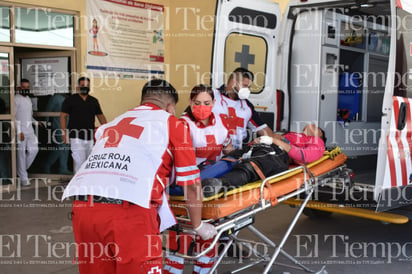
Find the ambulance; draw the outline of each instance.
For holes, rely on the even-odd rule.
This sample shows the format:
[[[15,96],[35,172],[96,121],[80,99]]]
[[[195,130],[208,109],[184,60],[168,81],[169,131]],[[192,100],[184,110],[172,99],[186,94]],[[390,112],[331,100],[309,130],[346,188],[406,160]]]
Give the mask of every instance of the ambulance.
[[[266,123],[275,131],[301,131],[306,123],[315,123],[325,131],[327,139],[326,147],[339,147],[348,156],[347,167],[353,170],[348,181],[348,173],[334,175],[319,188],[318,200],[326,204],[338,204],[346,209],[349,215],[360,207],[373,212],[365,214],[367,218],[379,212],[400,208],[412,203],[412,112],[411,108],[412,88],[412,2],[404,0],[357,0],[353,1],[291,0],[282,15],[278,3],[262,0],[219,0],[216,9],[215,33],[213,45],[212,85],[216,87],[225,83],[225,76],[236,67],[245,67],[256,73],[250,99]]]

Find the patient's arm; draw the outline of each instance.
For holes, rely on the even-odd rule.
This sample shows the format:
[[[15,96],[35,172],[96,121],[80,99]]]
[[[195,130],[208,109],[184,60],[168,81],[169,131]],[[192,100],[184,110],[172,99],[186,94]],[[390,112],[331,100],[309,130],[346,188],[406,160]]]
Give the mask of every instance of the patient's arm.
[[[234,150],[234,148],[232,144],[231,143],[227,145],[228,146],[223,147],[222,151],[224,155],[227,155]]]
[[[289,157],[298,162],[304,163],[303,162],[309,163],[315,161],[319,159],[323,156],[325,148],[324,149],[323,141],[319,142],[315,142],[307,144],[305,147],[299,147],[291,145],[290,144],[291,149],[288,153]],[[302,153],[304,158],[303,160],[302,155]]]

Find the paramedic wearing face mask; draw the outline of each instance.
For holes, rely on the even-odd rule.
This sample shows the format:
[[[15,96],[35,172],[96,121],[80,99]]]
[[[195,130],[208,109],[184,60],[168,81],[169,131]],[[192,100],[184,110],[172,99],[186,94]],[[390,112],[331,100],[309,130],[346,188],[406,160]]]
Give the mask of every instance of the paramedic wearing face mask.
[[[186,201],[193,226],[201,238],[208,239],[216,235],[216,230],[212,225],[201,222],[202,198],[199,173],[188,127],[171,114],[175,113],[175,106],[178,100],[176,90],[165,80],[151,80],[143,87],[141,105],[126,112],[98,129],[96,133],[96,143],[90,155],[64,191],[63,198],[75,196],[72,219],[75,239],[77,244],[80,274],[90,274],[113,273],[119,274],[142,273],[162,273],[162,249],[160,232],[175,224],[175,218],[170,210],[164,190],[174,178],[177,184],[185,187]]]
[[[189,126],[192,140],[196,155],[196,160],[198,165],[206,161],[216,161],[221,158],[222,154],[226,155],[233,150],[233,146],[231,144],[231,140],[226,127],[220,116],[216,116],[212,111],[213,106],[215,102],[214,97],[213,90],[209,87],[202,85],[198,85],[193,88],[190,95],[189,107],[181,119],[185,121]]]
[[[101,124],[106,124],[106,119],[98,101],[95,97],[89,95],[90,87],[90,79],[86,77],[82,77],[78,79],[78,92],[65,99],[62,106],[60,118],[60,123],[63,135],[63,140],[66,144],[70,143],[71,147],[72,155],[74,162],[74,171],[77,172],[82,164],[87,158],[91,151],[93,144],[95,125],[95,115]]]
[[[216,102],[213,109],[214,115],[227,116],[227,123],[233,146],[236,150],[242,148],[243,143],[248,143],[252,141],[251,136],[248,136],[248,129],[253,132],[257,132],[259,136],[267,135],[272,136],[273,132],[261,119],[259,115],[255,110],[253,104],[247,99],[251,93],[249,89],[254,79],[254,74],[245,68],[236,68],[230,75],[226,86],[223,86],[214,91]]]
[[[226,155],[232,151],[231,139],[229,135],[226,127],[220,116],[215,116],[212,112],[212,108],[215,103],[213,89],[204,85],[197,85],[192,90],[190,94],[189,106],[181,119],[189,126],[191,139],[195,150],[197,165],[201,165],[201,168],[220,159],[222,155]],[[194,273],[208,273],[210,269],[213,265],[215,260],[216,250],[213,250],[205,256],[201,257],[194,262]],[[165,274],[173,273],[174,274],[183,273],[185,259],[171,255],[165,259],[166,265],[164,269]],[[210,245],[211,241],[198,240],[197,246],[204,247]],[[186,247],[182,240],[180,246],[182,253],[187,253]],[[175,188],[171,188],[169,193],[180,191]],[[180,235],[181,240],[186,236]],[[169,235],[174,232],[170,231]],[[200,176],[203,178],[201,172]],[[183,195],[183,193],[178,194]]]
[[[22,79],[18,94],[15,95],[15,115],[16,119],[17,141],[17,175],[19,176],[21,185],[26,186],[30,185],[27,171],[33,162],[38,152],[38,141],[33,128],[33,124],[35,121],[33,118],[33,114],[32,103],[29,96],[30,92],[30,82],[26,79]]]

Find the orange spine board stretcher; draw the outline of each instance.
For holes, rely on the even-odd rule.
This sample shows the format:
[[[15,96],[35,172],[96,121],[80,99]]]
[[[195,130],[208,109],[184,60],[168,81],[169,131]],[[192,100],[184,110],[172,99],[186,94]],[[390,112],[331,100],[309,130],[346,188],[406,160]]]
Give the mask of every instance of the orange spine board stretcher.
[[[261,200],[260,187],[261,181],[257,181],[244,186],[229,192],[225,196],[221,194],[211,200],[203,201],[202,219],[217,219],[225,217],[241,210],[257,204]],[[277,198],[287,194],[300,188],[304,182],[304,176],[303,172],[295,171],[286,174],[273,180],[268,184],[266,184],[264,191],[264,200],[270,200],[273,206],[277,204]],[[310,170],[314,176],[319,176],[340,166],[343,165],[347,158],[346,155],[339,151],[337,155],[332,157],[330,152],[317,161],[308,165]],[[185,203],[182,199],[182,197],[171,197],[170,204],[173,213],[177,216],[187,215],[187,211],[185,208]]]

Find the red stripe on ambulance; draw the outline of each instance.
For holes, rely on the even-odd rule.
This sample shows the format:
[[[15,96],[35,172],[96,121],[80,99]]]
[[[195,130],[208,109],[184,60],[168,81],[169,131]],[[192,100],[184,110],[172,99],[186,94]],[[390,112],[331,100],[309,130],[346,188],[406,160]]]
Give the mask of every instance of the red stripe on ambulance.
[[[391,138],[392,133],[390,132],[389,132],[387,140],[388,148],[388,152],[387,150],[388,156],[391,179],[391,186],[396,188],[397,184],[397,171],[395,159],[398,158],[394,155],[399,151],[399,149],[397,145],[398,142],[393,142],[393,138]],[[394,120],[394,121],[398,121],[399,109],[399,103],[397,97],[393,97],[393,103],[392,116]],[[396,140],[397,138],[397,134],[396,132],[395,139]]]
[[[396,129],[396,135],[395,139],[398,146],[398,150],[400,163],[401,181],[396,183],[399,185],[401,184],[404,185],[407,180],[407,169],[405,159],[405,153],[403,144],[402,139],[402,131]],[[399,118],[399,106],[402,102],[403,104],[403,99],[404,98],[400,97],[396,99],[398,99],[401,101],[395,100],[394,101],[395,120],[395,124],[396,124]]]
[[[396,187],[396,170],[394,157],[393,150],[391,143],[390,137],[388,134],[387,141],[388,149],[387,151],[389,167],[390,171],[391,185],[392,187]]]
[[[409,149],[407,156],[409,156],[408,158],[410,159],[410,157],[412,149],[412,121],[411,106],[410,101],[406,98],[405,97],[405,102],[407,106],[407,115],[406,120],[407,118],[406,129],[406,141],[408,145],[408,149]],[[408,176],[405,181],[404,180],[403,185],[408,185],[409,180]],[[410,168],[407,170],[411,170],[412,168],[411,166],[408,167]],[[410,166],[411,164],[410,160],[409,159],[409,164]]]
[[[390,175],[391,185],[393,187],[408,185],[409,179],[408,172],[411,173],[412,168],[411,157],[410,155],[412,151],[412,121],[411,104],[408,98],[398,97],[393,97],[392,122],[393,126],[387,136],[387,144],[388,148],[387,152]],[[400,106],[402,103],[406,104],[406,124],[404,129],[398,130],[396,126],[399,119]]]

